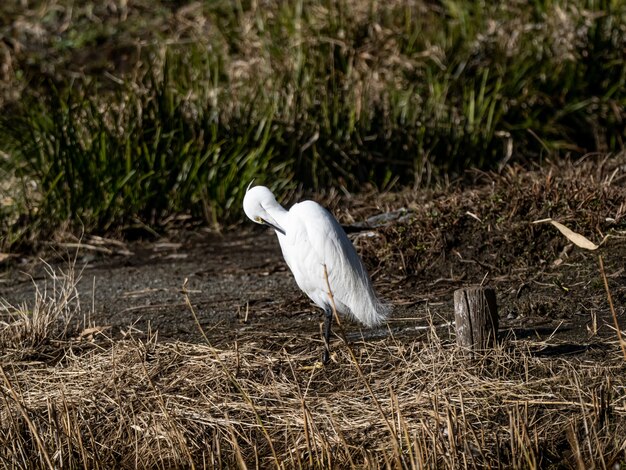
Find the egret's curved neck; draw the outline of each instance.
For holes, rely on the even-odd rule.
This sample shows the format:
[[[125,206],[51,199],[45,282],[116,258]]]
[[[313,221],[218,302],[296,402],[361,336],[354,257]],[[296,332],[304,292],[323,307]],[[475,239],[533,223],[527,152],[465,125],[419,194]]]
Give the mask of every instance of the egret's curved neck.
[[[288,211],[283,207],[276,201],[272,201],[271,203],[267,204],[263,204],[263,208],[267,213],[278,225],[284,229],[286,229],[288,216]]]

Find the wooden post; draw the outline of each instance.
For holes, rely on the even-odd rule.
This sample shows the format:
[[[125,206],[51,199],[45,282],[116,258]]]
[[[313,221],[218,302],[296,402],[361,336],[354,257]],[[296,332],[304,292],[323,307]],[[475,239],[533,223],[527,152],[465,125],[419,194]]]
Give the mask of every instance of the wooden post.
[[[455,316],[455,326],[458,345],[471,351],[472,355],[474,351],[487,349],[495,346],[497,339],[499,316],[498,318],[495,290],[492,288],[470,287],[456,290],[454,294]]]

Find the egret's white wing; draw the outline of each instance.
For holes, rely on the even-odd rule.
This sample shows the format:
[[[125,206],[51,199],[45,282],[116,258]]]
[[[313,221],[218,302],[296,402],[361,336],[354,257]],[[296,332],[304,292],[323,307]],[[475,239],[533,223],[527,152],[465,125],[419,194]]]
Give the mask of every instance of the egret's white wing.
[[[337,309],[342,313],[351,313],[358,317],[359,313],[354,310],[359,305],[358,298],[364,296],[369,297],[373,295],[368,276],[354,247],[337,221],[326,209],[312,201],[306,201],[291,207],[290,215],[298,219],[301,229],[298,233],[297,245],[309,247],[308,252],[300,255],[302,260],[306,259],[306,273],[300,273],[304,278],[308,288],[318,290],[315,295],[319,296],[324,303],[328,303],[327,288],[324,272],[324,264],[328,275],[328,280],[335,299]],[[309,294],[313,300],[317,302],[313,295]]]

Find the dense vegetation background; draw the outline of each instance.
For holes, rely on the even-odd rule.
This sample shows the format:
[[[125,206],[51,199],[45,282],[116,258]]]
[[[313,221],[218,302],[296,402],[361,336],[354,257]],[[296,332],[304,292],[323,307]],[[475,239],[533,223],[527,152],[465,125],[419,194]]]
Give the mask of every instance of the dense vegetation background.
[[[366,183],[380,190],[424,184],[461,174],[469,166],[496,170],[512,160],[528,164],[561,157],[620,150],[624,147],[626,91],[626,3],[618,0],[534,1],[321,1],[126,1],[25,0],[0,4],[0,249],[9,250],[51,235],[62,225],[98,232],[160,229],[182,214],[215,225],[238,219],[245,186],[254,178],[278,190],[319,190],[333,185],[356,191]]]
[[[621,339],[626,311],[626,151],[626,2],[622,0],[484,0],[0,0],[0,468],[419,468],[569,468],[626,469],[626,347]],[[347,224],[364,221],[377,227],[352,238],[382,298],[394,306],[393,316],[381,329],[360,331],[355,323],[336,324],[331,365],[323,367],[317,362],[324,347],[316,315],[284,266],[273,234],[228,231],[223,238],[203,230],[174,232],[167,229],[198,224],[217,228],[240,221],[242,196],[251,180],[271,186],[286,203],[312,191]],[[500,345],[469,360],[454,343],[452,289],[481,284],[498,290]],[[573,245],[578,235],[602,247],[591,251]],[[575,231],[563,237],[548,217]],[[173,235],[148,242],[144,236]]]

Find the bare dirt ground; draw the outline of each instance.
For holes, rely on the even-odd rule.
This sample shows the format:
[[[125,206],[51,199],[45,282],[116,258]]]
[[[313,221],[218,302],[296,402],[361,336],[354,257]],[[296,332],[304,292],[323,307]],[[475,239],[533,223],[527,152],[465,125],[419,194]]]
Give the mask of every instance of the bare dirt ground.
[[[268,230],[243,228],[220,235],[199,232],[179,234],[179,241],[136,242],[124,245],[124,255],[95,255],[86,248],[64,254],[70,261],[75,258],[75,270],[81,273],[77,286],[86,324],[101,328],[103,334],[117,339],[127,336],[146,337],[149,332],[157,333],[160,341],[205,342],[204,334],[215,347],[230,347],[236,341],[242,343],[264,341],[283,348],[280,337],[299,338],[299,348],[322,347],[319,328],[322,318],[318,309],[300,292],[283,260],[275,235]],[[388,325],[392,330],[407,335],[414,335],[427,326],[430,318],[426,308],[428,297],[417,291],[405,292],[400,284],[378,282],[378,286],[386,300],[393,301],[394,289],[398,289],[402,299],[395,307],[394,320]],[[43,290],[50,282],[41,262],[32,259],[25,265],[12,267],[4,276],[0,295],[13,304],[33,300],[34,282]],[[387,335],[387,326],[374,331],[360,330],[358,323],[349,323],[351,333],[368,337]],[[434,321],[442,324],[450,320],[443,312],[443,303],[430,302],[430,310],[441,310],[441,316]],[[183,296],[184,284],[194,309],[190,310]],[[67,269],[68,262],[58,261],[54,265],[61,270]]]
[[[213,346],[227,347],[236,342],[267,341],[283,348],[280,337],[300,338],[298,347],[322,347],[320,336],[321,313],[298,289],[282,258],[275,235],[268,230],[243,229],[222,236],[198,232],[185,235],[186,240],[181,242],[164,241],[133,243],[124,246],[129,253],[122,255],[95,255],[85,249],[64,254],[81,274],[77,286],[84,315],[83,326],[99,327],[103,334],[118,339],[130,334],[141,337],[156,332],[160,341],[205,342],[200,327]],[[554,259],[544,272],[529,280],[517,277],[487,281],[497,289],[501,320],[501,335],[530,336],[547,341],[540,354],[595,354],[603,351],[600,339],[614,336],[613,323],[598,269],[597,254],[580,252],[554,267]],[[348,331],[355,335],[368,337],[392,334],[406,341],[422,337],[431,325],[437,326],[445,337],[454,330],[453,289],[470,284],[481,284],[482,276],[468,277],[465,271],[454,274],[454,256],[444,269],[452,273],[448,278],[410,278],[379,273],[374,279],[381,296],[395,306],[389,324],[374,331],[363,329],[355,322],[347,322]],[[33,260],[24,266],[14,266],[3,274],[0,296],[13,304],[33,300],[34,282],[43,289],[51,284],[40,261]],[[625,291],[623,263],[626,257],[623,240],[609,240],[601,251],[609,258],[606,268],[619,318],[623,319]],[[198,319],[197,323],[183,296],[184,283]],[[56,266],[61,270],[68,269],[68,262],[57,261]],[[483,277],[488,276],[489,268],[485,266]],[[591,334],[595,321],[597,335]],[[480,259],[471,261],[480,266]]]

